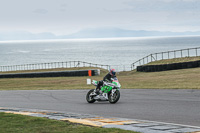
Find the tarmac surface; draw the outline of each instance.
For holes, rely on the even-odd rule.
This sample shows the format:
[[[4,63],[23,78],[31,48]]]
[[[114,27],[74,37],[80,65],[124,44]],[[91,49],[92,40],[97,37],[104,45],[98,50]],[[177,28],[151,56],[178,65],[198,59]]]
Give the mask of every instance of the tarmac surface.
[[[139,120],[144,120],[161,122],[170,123],[200,127],[200,90],[174,89],[124,89],[120,89],[121,96],[119,101],[115,104],[111,104],[108,102],[96,102],[92,104],[87,103],[85,99],[88,90],[30,90],[8,91],[0,91],[0,107],[15,108],[33,109],[44,110],[48,110],[66,113],[74,113],[96,115],[98,116],[123,118]]]

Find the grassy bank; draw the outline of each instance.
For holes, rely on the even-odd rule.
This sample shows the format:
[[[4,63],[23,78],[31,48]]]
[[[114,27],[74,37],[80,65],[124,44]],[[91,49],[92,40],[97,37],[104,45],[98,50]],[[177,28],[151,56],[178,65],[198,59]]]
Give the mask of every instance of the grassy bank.
[[[134,71],[126,72],[121,72],[117,74],[117,76],[122,86],[122,88],[140,88],[167,89],[200,89],[200,68],[195,68],[191,69],[185,69],[168,71],[156,72],[138,72]],[[86,79],[89,78],[97,80],[102,80],[103,76],[108,72],[105,70],[101,70],[101,75],[99,76],[87,77],[61,77],[39,78],[16,78],[4,79],[0,79],[0,90],[44,90],[46,89],[50,90],[65,89],[90,89],[95,87],[92,85],[86,85]]]
[[[101,128],[88,126],[84,126],[79,124],[75,124],[65,121],[50,120],[50,119],[34,117],[19,115],[14,114],[0,113],[0,127],[1,133],[103,133],[137,133],[135,132],[118,129],[112,128]]]
[[[8,78],[0,79],[0,90],[44,90],[48,89],[48,90],[67,89],[89,89],[94,87],[91,85],[86,85],[86,79],[92,77],[83,76],[85,77],[55,77],[37,78]],[[91,79],[99,80],[102,80],[102,78],[107,72],[107,70],[101,69],[101,75],[99,76],[95,76]],[[72,70],[71,68],[69,69],[59,69],[45,70],[46,71],[59,71],[68,70]],[[24,73],[25,72],[38,72],[45,71],[43,70],[33,70],[29,71],[20,71],[20,72]],[[96,68],[73,68],[73,70],[94,69],[98,69]],[[4,72],[7,73],[13,73],[11,72]],[[19,73],[19,71],[17,72],[14,73]]]
[[[151,62],[145,65],[154,65],[169,64],[176,63],[187,62],[200,60],[200,56],[196,56],[198,57],[185,57],[181,58],[167,59],[156,61]]]
[[[117,76],[122,86],[122,88],[128,88],[132,89],[137,88],[141,88],[164,89],[200,89],[200,68],[193,68],[189,69],[184,69],[167,71],[157,72],[135,72],[137,71],[122,72],[118,73]],[[103,69],[101,69],[101,75],[99,76],[87,77],[88,76],[82,77],[60,77],[38,78],[20,78],[0,79],[0,90],[42,90],[49,89],[47,90],[68,89],[91,89],[95,87],[92,85],[86,85],[86,79],[89,78],[96,80],[102,80],[105,75],[106,75],[108,71]],[[163,64],[180,62],[191,61],[199,60],[200,58],[200,57],[189,57],[191,58],[185,57],[187,58],[179,58],[154,62],[151,63],[154,64],[159,64],[163,63]],[[20,72],[30,72],[53,71],[73,70],[92,69],[98,69],[96,68],[74,68],[70,69],[59,69],[45,70],[23,71]]]
[[[195,68],[191,69],[184,69],[168,71],[156,72],[132,72],[122,73],[120,77],[119,75],[119,79],[124,88],[142,88],[146,89],[150,88],[155,89],[200,89],[200,68]]]

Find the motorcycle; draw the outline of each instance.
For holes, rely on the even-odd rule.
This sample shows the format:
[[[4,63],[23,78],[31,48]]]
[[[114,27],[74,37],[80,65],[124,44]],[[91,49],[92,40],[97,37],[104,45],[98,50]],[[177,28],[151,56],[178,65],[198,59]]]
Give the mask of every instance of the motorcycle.
[[[104,81],[103,82],[103,86],[99,87],[101,88],[98,95],[96,92],[96,89],[92,89],[87,93],[86,98],[87,102],[90,103],[94,103],[96,101],[108,101],[112,104],[116,103],[119,100],[120,96],[120,91],[119,91],[121,86],[117,78],[116,77],[112,79],[112,83],[111,83]],[[92,83],[95,87],[96,86],[98,85],[98,81],[94,80],[93,79]]]

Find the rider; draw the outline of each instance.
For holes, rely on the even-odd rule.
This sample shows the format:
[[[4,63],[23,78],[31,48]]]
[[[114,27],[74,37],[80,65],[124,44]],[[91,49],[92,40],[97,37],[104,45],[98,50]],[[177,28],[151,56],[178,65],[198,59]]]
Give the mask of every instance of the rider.
[[[110,79],[116,77],[116,73],[115,69],[110,69],[109,73],[102,79],[104,80],[99,81],[97,87],[96,88],[96,92],[98,95],[101,88],[99,87],[103,86],[103,81],[110,82],[112,82],[112,79]]]

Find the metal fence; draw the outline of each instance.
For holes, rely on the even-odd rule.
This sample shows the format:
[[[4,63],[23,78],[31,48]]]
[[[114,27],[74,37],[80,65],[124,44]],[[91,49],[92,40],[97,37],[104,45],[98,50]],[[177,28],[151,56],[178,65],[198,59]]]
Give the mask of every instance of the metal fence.
[[[155,53],[149,55],[129,65],[104,65],[91,63],[80,61],[76,61],[58,62],[45,63],[31,64],[18,65],[6,66],[0,66],[0,72],[13,71],[34,70],[43,69],[66,68],[70,68],[83,67],[96,67],[106,69],[115,68],[117,72],[124,71],[128,71],[133,70],[138,66],[146,64],[150,62],[159,60],[176,58],[187,57],[200,56],[200,47],[197,47],[195,48],[182,49],[178,50],[170,51]]]
[[[131,65],[130,64],[126,64],[124,65],[110,65],[110,68],[114,68],[117,72],[126,71],[131,71],[132,69],[131,70]]]
[[[46,69],[63,68],[68,68],[85,67],[96,67],[106,69],[110,69],[110,66],[108,65],[104,65],[91,63],[79,61],[68,61],[66,62],[56,62],[46,63],[30,64],[19,65],[5,66],[0,66],[0,72],[13,71],[18,71],[29,70]]]
[[[135,69],[138,66],[146,64],[150,62],[155,61],[166,59],[180,58],[185,57],[189,57],[200,56],[200,47],[195,47],[197,48],[193,48],[183,49],[170,51],[155,53],[151,54],[133,63],[132,62],[131,69],[131,70]]]

